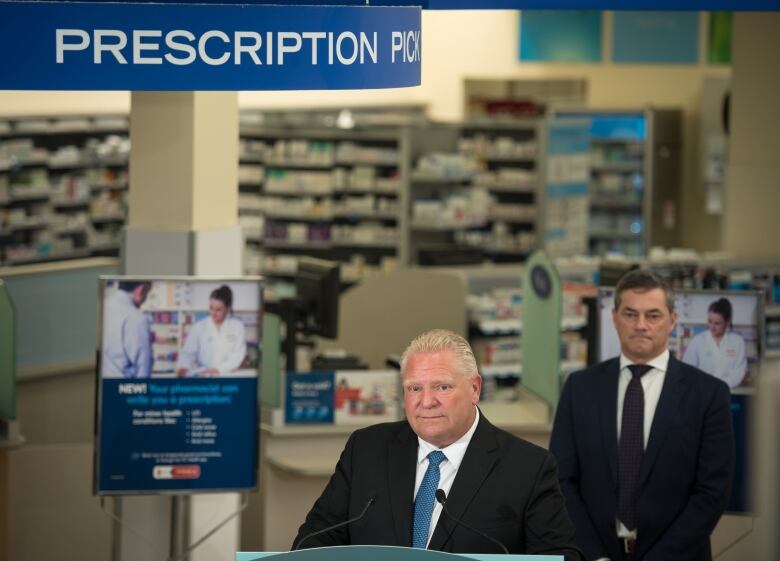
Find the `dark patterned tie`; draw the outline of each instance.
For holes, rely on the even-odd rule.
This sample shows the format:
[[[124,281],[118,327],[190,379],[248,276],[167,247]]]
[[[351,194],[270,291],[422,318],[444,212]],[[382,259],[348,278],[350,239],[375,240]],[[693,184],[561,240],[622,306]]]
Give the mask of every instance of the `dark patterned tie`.
[[[634,530],[637,526],[637,509],[636,500],[637,488],[644,449],[643,427],[644,423],[644,393],[640,378],[653,367],[646,364],[633,364],[628,366],[632,374],[632,378],[627,387],[624,398],[618,456],[618,501],[617,518],[630,530]]]

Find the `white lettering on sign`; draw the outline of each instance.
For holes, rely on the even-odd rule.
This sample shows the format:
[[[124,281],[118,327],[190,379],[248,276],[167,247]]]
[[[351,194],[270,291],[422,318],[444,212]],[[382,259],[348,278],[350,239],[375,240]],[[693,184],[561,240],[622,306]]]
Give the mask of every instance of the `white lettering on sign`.
[[[115,60],[121,64],[128,64],[121,51],[127,46],[127,38],[125,34],[114,30],[104,30],[100,29],[94,31],[94,64],[102,64],[102,56],[103,52],[109,52],[114,56]]]
[[[262,64],[257,54],[262,45],[262,36],[256,32],[236,32],[235,36],[234,55],[234,62],[237,66],[241,64],[241,53],[247,53],[255,65],[260,65]],[[250,39],[252,41],[252,45],[248,44]]]
[[[420,37],[420,30],[415,31],[396,31],[392,32],[391,47],[391,62],[396,63],[396,53],[401,53],[402,62],[407,63],[413,63],[421,60]]]
[[[118,394],[145,394],[147,391],[147,383],[122,383],[118,385]]]
[[[146,38],[156,39],[162,36],[162,32],[158,30],[133,30],[133,64],[162,64],[162,57],[147,57],[143,55],[143,51],[159,51],[159,44],[153,41],[147,42],[143,40]]]
[[[177,42],[176,39],[183,38],[190,42],[194,42],[195,37],[191,32],[184,30],[174,30],[166,35],[166,46],[171,50],[186,53],[186,57],[179,58],[170,53],[166,53],[164,57],[167,62],[176,65],[188,65],[193,63],[196,59],[196,51],[193,46],[184,42]]]
[[[284,55],[288,53],[293,53],[301,51],[302,39],[299,33],[291,32],[281,32],[277,34],[278,42],[277,54],[278,58],[278,65],[284,65]],[[287,39],[288,43],[284,44]]]
[[[326,38],[327,33],[323,32],[302,32],[302,37],[311,41],[311,45],[310,47],[312,55],[311,64],[316,66],[318,63],[318,59],[317,55],[319,47],[317,42],[321,39]]]
[[[56,62],[61,65],[64,61],[64,51],[76,51],[88,49],[90,43],[90,39],[89,35],[86,31],[77,29],[56,29]],[[77,42],[68,41],[68,38],[78,37],[81,41]]]
[[[203,61],[210,65],[218,66],[226,63],[230,58],[230,52],[226,48],[223,52],[222,55],[217,58],[210,57],[206,49],[206,44],[210,39],[215,38],[220,40],[228,46],[230,43],[230,39],[224,32],[213,30],[203,33],[198,42],[198,53]]]
[[[302,32],[288,31],[266,32],[265,37],[258,31],[235,31],[229,34],[217,29],[208,30],[198,35],[186,29],[176,29],[165,32],[153,29],[133,30],[129,33],[119,29],[56,29],[56,64],[64,64],[80,55],[91,55],[94,65],[113,63],[139,65],[189,65],[199,61],[212,66],[249,64],[259,66],[264,64],[282,66],[288,63],[290,58],[305,56],[313,66],[327,60],[327,65],[377,64],[379,59],[379,39],[377,31],[370,33],[345,31],[340,33],[312,31]],[[401,53],[402,62],[416,62],[420,60],[419,31],[391,32],[391,61],[396,62],[396,54]]]

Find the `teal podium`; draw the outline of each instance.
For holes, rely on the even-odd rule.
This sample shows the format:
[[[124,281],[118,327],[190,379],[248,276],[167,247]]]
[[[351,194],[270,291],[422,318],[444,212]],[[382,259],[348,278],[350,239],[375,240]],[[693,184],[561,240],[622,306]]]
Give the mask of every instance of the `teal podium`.
[[[369,561],[462,561],[466,560],[483,561],[563,561],[563,555],[516,555],[494,554],[454,554],[437,551],[393,546],[370,546],[356,545],[306,549],[290,552],[237,552],[235,561]]]

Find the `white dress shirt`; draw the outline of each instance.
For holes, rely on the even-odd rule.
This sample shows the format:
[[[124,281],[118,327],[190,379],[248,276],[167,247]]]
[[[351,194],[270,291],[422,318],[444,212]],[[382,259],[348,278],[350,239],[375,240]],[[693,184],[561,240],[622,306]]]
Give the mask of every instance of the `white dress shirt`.
[[[414,493],[415,498],[420,487],[429,462],[427,458],[428,454],[436,449],[444,453],[446,459],[439,464],[440,478],[438,487],[448,496],[460,465],[475,431],[479,420],[479,410],[475,407],[476,413],[474,421],[469,430],[458,440],[446,447],[440,449],[418,437],[418,457]],[[442,510],[441,503],[435,501],[428,532],[427,548]]]

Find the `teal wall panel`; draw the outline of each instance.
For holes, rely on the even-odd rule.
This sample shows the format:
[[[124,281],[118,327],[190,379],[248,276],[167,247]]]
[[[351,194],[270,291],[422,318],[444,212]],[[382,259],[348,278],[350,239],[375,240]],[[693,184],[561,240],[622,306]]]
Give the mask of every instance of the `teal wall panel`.
[[[99,275],[118,274],[118,266],[102,266],[98,267],[9,276],[4,279],[16,310],[16,363],[18,372],[31,368],[56,367],[61,364],[92,359],[96,351],[98,313],[97,296]]]

